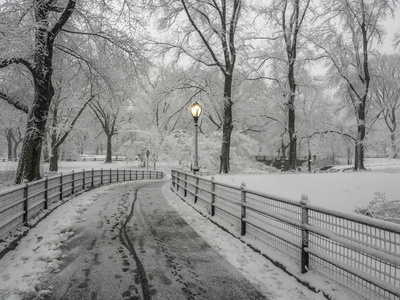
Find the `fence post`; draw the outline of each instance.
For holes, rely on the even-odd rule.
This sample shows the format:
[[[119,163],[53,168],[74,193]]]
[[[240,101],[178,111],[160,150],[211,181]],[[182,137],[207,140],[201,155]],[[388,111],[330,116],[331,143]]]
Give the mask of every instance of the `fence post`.
[[[110,179],[109,183],[112,183],[112,169],[110,168],[109,172],[110,170]],[[118,177],[118,172],[117,175]]]
[[[178,192],[179,191],[180,183],[180,176],[179,178],[180,175],[179,174],[181,173],[177,172],[177,177],[176,175],[177,183],[177,187],[176,191]]]
[[[245,190],[246,186],[245,182],[242,182],[240,187],[241,193],[241,236],[245,235],[246,233],[246,205],[246,192]]]
[[[142,178],[144,181],[144,173],[145,173],[143,169],[142,174]]]
[[[172,187],[175,188],[175,182],[176,178],[175,175],[175,171],[173,170],[171,170],[171,175],[172,183]]]
[[[124,170],[123,173],[123,180],[125,183],[126,179],[126,169],[122,169]]]
[[[60,193],[59,200],[62,201],[63,199],[63,175],[64,174],[60,173]]]
[[[72,188],[71,193],[74,194],[75,184],[75,174],[73,169],[72,172]]]
[[[119,169],[117,169],[117,182],[119,182]]]
[[[92,167],[92,175],[91,186],[93,189],[94,185],[94,170]]]
[[[138,178],[138,170],[135,170],[135,180],[139,179]]]
[[[23,182],[25,186],[24,187],[24,207],[23,224],[25,225],[27,224],[28,216],[28,180],[26,179],[24,179]]]
[[[48,177],[46,173],[45,178],[45,187],[44,198],[45,196],[44,209],[47,210],[48,208]]]
[[[101,167],[101,185],[103,185],[103,170]]]
[[[129,172],[129,179],[131,182],[132,178],[132,169],[130,169]]]
[[[184,181],[185,179],[184,186],[184,197],[188,196],[187,195],[187,175],[185,172],[184,177]]]
[[[213,216],[214,216],[215,212],[215,206],[214,208],[215,198],[215,178],[213,177],[211,177],[211,193],[210,210],[210,215]]]
[[[82,190],[85,190],[86,179],[85,176],[86,178],[85,173],[85,169],[83,169],[83,180],[82,181],[83,185]]]
[[[199,178],[196,172],[196,180],[195,195],[194,202],[196,205],[197,201],[198,196],[197,198],[198,191],[199,179]]]
[[[301,217],[302,229],[301,227],[302,235],[301,256],[301,272],[305,274],[308,270],[309,266],[309,254],[306,249],[307,248],[308,248],[309,241],[308,230],[307,231],[306,226],[308,223],[308,210],[307,206],[308,200],[308,196],[303,194],[300,202],[301,206]]]

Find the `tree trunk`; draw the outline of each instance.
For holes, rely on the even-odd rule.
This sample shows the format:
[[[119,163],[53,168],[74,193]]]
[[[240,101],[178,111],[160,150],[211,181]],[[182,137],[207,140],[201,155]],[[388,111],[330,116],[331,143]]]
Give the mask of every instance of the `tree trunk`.
[[[11,136],[13,141],[13,156],[14,160],[17,160],[18,156],[18,148],[23,139],[22,138],[21,132],[19,130],[17,131],[18,135],[17,137],[15,133]]]
[[[231,135],[233,127],[232,122],[232,102],[231,98],[232,86],[233,74],[231,73],[225,76],[224,95],[224,117],[222,129],[223,129],[222,134],[222,141],[220,161],[220,173],[229,173],[230,169],[230,149]]]
[[[391,143],[392,153],[391,157],[394,158],[398,158],[398,152],[397,148],[396,141],[395,131],[391,131],[390,138],[391,136]]]
[[[366,131],[365,118],[365,96],[361,104],[359,105],[358,110],[358,117],[357,134],[357,138],[355,146],[355,156],[354,169],[355,171],[359,170],[363,170],[365,169],[364,164],[364,144]]]
[[[45,133],[47,117],[49,108],[54,92],[51,80],[52,72],[52,63],[53,49],[46,26],[48,23],[49,9],[43,5],[38,5],[35,9],[35,19],[38,24],[44,24],[36,29],[35,38],[35,48],[34,63],[30,70],[33,76],[34,92],[34,96],[33,103],[29,112],[26,131],[16,175],[15,183],[20,184],[25,178],[29,181],[37,180],[41,178],[40,169],[40,162],[43,137]]]
[[[7,145],[8,153],[8,161],[12,161],[13,160],[12,143],[12,131],[11,129],[7,129],[5,130],[6,132]]]
[[[17,160],[18,158],[18,149],[19,143],[14,142],[13,149],[13,156],[14,160]]]
[[[50,156],[49,149],[52,147],[48,145],[47,138],[47,134],[44,134],[43,143],[44,146],[42,152],[43,161],[47,163],[50,162]]]
[[[297,138],[295,128],[295,107],[294,107],[296,88],[296,84],[294,74],[294,62],[290,62],[289,65],[288,79],[290,91],[289,99],[288,104],[288,121],[289,143],[289,170],[296,170],[297,146]]]
[[[58,170],[59,151],[58,147],[52,147],[51,152],[50,162],[49,171],[52,171],[57,172]]]
[[[51,149],[50,162],[49,171],[57,172],[58,170],[59,151],[59,147],[57,141],[57,132],[54,128],[51,137],[51,143],[50,147]]]
[[[15,183],[20,184],[25,178],[29,181],[37,180],[41,178],[40,169],[40,162],[43,137],[45,133],[48,112],[51,100],[54,93],[50,77],[50,71],[40,79],[36,77],[34,81],[35,91],[35,96],[33,105],[28,115],[28,119],[25,137],[23,143],[20,160],[19,161]]]
[[[352,164],[352,159],[351,159],[352,157],[351,148],[350,145],[347,149],[347,164],[350,165]]]
[[[112,145],[111,141],[112,139],[112,135],[107,135],[107,145],[106,154],[106,158],[105,162],[107,163],[111,163],[112,161]]]

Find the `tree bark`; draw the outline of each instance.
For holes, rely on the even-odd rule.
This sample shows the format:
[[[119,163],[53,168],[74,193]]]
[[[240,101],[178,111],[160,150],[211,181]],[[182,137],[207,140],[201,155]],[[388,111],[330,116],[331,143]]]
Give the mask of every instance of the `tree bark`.
[[[12,161],[13,160],[12,143],[12,129],[9,128],[7,129],[6,130],[7,147],[8,151],[8,161]]]
[[[50,153],[50,160],[49,171],[56,172],[58,171],[59,148],[59,144],[57,142],[57,132],[54,126],[51,134]],[[53,123],[55,123],[56,117],[56,115],[53,120]]]
[[[288,78],[290,90],[290,94],[288,104],[288,121],[289,143],[289,170],[296,170],[297,146],[297,138],[295,128],[295,110],[294,103],[295,99],[296,85],[294,75],[294,66],[291,62],[289,65],[289,71]]]
[[[357,136],[355,147],[355,155],[354,170],[356,171],[365,169],[364,164],[364,144],[366,132],[365,117],[366,112],[365,111],[365,96],[363,100],[359,105],[357,113],[358,115]]]
[[[58,167],[59,153],[59,147],[52,147],[51,152],[50,160],[49,171],[54,171],[54,172],[58,171]]]
[[[391,139],[391,143],[392,153],[391,157],[394,158],[398,158],[398,152],[396,142],[396,138],[395,131],[391,131],[390,135]]]
[[[222,129],[222,137],[220,169],[220,173],[229,173],[230,169],[230,151],[231,135],[233,127],[232,120],[232,99],[231,99],[233,75],[232,73],[225,76],[224,93],[224,119]]]
[[[112,161],[112,135],[109,135],[108,133],[107,138],[107,143],[106,154],[106,158],[105,162],[107,163],[111,163]]]
[[[17,137],[15,133],[12,135],[13,145],[13,158],[16,160],[18,157],[18,147],[23,140],[22,135],[19,129],[18,129],[17,133],[18,133]]]
[[[34,80],[35,94],[34,103],[28,115],[28,119],[25,137],[23,143],[21,155],[18,166],[15,182],[18,184],[24,179],[31,181],[37,180],[41,178],[40,169],[40,162],[43,138],[45,131],[48,112],[51,100],[54,93],[51,80],[51,58],[44,54],[42,59],[47,60],[47,65],[42,68],[41,77],[38,75]]]

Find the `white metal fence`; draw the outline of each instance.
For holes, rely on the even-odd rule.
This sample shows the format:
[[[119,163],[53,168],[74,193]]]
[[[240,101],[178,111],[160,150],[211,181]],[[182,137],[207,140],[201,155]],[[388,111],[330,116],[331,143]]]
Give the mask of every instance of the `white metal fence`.
[[[18,227],[23,225],[27,225],[30,217],[34,216],[41,210],[46,209],[50,210],[66,197],[104,184],[134,180],[153,179],[163,179],[163,173],[156,171],[132,170],[122,170],[102,169],[100,170],[94,170],[68,173],[68,174],[49,177],[29,183],[23,184],[15,188],[0,193],[0,239],[5,238],[8,233]]]
[[[177,170],[171,170],[172,190],[182,198],[193,203],[202,211],[221,218],[224,227],[229,231],[233,228],[243,235],[250,235],[277,249],[294,259],[303,273],[311,270],[348,287],[367,299],[400,299],[400,225],[356,215],[342,213],[325,209],[312,205],[307,201],[307,197],[303,195],[301,201],[296,202],[248,189],[243,185],[239,187],[221,183]]]

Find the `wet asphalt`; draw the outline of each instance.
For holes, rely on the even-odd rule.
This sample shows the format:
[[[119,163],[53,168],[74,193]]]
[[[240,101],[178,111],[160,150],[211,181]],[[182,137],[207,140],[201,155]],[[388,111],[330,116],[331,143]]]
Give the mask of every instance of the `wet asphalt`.
[[[188,299],[267,299],[258,290],[191,228],[169,204],[163,196],[161,188],[167,181],[147,181],[118,185],[100,194],[98,198],[83,214],[85,221],[76,224],[75,234],[60,247],[64,256],[59,272],[45,275],[41,281],[42,289],[49,289],[53,292],[43,299],[103,300],[132,299],[169,299],[173,300]]]

